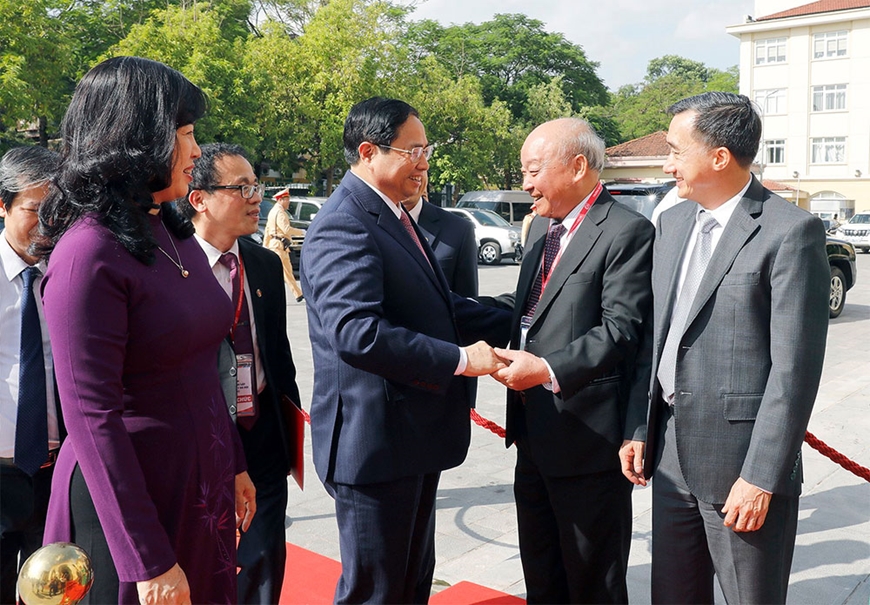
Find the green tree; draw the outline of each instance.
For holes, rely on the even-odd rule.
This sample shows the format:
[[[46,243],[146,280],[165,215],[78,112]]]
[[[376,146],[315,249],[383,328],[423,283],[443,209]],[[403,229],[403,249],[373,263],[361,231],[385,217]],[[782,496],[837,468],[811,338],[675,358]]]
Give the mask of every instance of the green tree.
[[[245,14],[245,7],[240,2],[211,5],[203,2],[185,8],[173,6],[153,11],[145,22],[133,26],[126,37],[107,51],[109,56],[136,55],[160,61],[178,70],[203,89],[209,99],[209,112],[197,126],[197,137],[202,142],[227,141],[240,144],[252,150],[258,146],[258,130],[255,119],[258,100],[249,92],[251,76],[245,69],[244,55],[248,31],[240,15]]]

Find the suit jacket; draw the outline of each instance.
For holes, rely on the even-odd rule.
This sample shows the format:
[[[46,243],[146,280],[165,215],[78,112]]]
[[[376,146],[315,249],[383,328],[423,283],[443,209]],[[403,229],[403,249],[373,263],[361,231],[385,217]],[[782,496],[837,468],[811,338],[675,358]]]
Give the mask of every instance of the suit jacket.
[[[819,384],[826,344],[830,271],[826,255],[824,226],[817,218],[768,191],[753,177],[752,183],[727,224],[696,294],[679,348],[676,370],[674,415],[678,453],[687,486],[698,499],[710,503],[723,503],[738,476],[758,487],[777,494],[799,495],[801,478],[800,449]],[[667,415],[656,375],[670,320],[675,287],[698,205],[685,201],[661,214],[654,252],[654,334],[649,425],[645,474],[652,477],[658,442]]]
[[[445,276],[450,290],[464,297],[476,297],[478,293],[478,251],[473,224],[428,202],[422,202],[418,225],[432,249]]]
[[[268,397],[259,397],[259,406],[273,406],[276,417],[282,420],[279,424],[281,444],[273,450],[276,456],[281,456],[289,473],[295,450],[294,436],[287,431],[293,420],[286,417],[280,398],[283,393],[300,406],[300,397],[295,378],[296,372],[286,332],[286,298],[281,260],[271,251],[246,238],[240,238],[238,242],[247,281],[250,289],[249,310],[253,313],[258,345],[258,352],[266,377]],[[224,339],[219,354],[219,364],[222,388],[232,414],[235,419],[236,383],[236,363],[235,354],[229,341]]]
[[[635,361],[642,340],[643,326],[651,313],[652,297],[650,283],[653,227],[647,219],[615,201],[605,190],[589,211],[562,254],[539,301],[527,335],[526,350],[548,361],[562,390],[559,394],[538,386],[523,392],[507,391],[506,445],[524,441],[543,475],[568,476],[619,469],[618,450],[624,438],[632,438],[643,424],[647,405],[643,397],[630,398],[632,382],[638,379]],[[549,219],[536,216],[530,229],[528,251],[519,275],[511,330],[511,347],[518,347],[521,317],[541,264]]]
[[[439,471],[458,465],[465,459],[470,436],[469,408],[472,404],[468,378],[454,375],[460,356],[458,345],[488,337],[507,342],[505,314],[451,294],[433,253],[420,235],[428,263],[390,208],[369,186],[349,171],[309,227],[302,253],[302,282],[306,297],[315,373],[311,413],[312,445],[316,470],[324,483],[368,484]]]

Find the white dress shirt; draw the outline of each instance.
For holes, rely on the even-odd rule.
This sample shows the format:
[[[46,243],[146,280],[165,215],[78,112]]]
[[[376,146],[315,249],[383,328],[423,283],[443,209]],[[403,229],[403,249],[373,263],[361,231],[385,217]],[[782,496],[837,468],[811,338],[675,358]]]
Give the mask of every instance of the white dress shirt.
[[[5,230],[0,232],[0,458],[13,458],[17,415],[19,387],[21,313],[21,296],[23,288],[23,271],[30,266],[14,251],[6,239]],[[34,280],[35,299],[41,326],[46,377],[49,451],[59,448],[59,433],[50,342],[41,299],[39,295],[42,275]],[[38,266],[43,275],[46,267],[44,263],[39,262]]]
[[[219,261],[223,253],[197,234],[194,236],[206,255],[215,277],[233,304],[234,315],[238,301],[233,299],[233,286],[229,269]],[[246,271],[245,271],[243,288],[248,302],[249,315],[254,351],[254,359],[258,394],[262,392],[267,383],[265,374],[259,350],[257,333],[252,305],[252,298]],[[241,264],[242,263],[237,240],[232,246],[227,252],[234,254]]]

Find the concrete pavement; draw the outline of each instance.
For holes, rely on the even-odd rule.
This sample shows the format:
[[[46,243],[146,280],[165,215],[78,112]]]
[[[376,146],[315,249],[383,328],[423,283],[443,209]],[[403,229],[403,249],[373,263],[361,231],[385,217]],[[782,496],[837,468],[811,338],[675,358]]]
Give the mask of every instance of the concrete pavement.
[[[526,594],[519,555],[512,489],[514,450],[506,450],[502,439],[475,424],[468,456],[463,466],[444,472],[440,486],[437,513],[435,589],[466,580],[522,597]],[[866,605],[870,599],[870,485],[804,445],[805,479],[788,603],[809,605],[828,604]],[[865,467],[870,467],[870,254],[858,254],[858,284],[848,293],[846,307],[841,316],[831,321],[822,384],[809,428],[817,437]],[[286,533],[287,541],[334,559],[340,559],[333,503],[314,474],[309,441],[306,445],[306,488],[303,493],[291,480]],[[649,603],[651,491],[647,488],[634,490],[634,528],[628,580],[631,603]],[[312,389],[312,365],[304,304],[288,304],[288,326],[304,407],[309,408]],[[481,415],[504,426],[504,388],[488,377],[480,380],[477,408]],[[495,267],[479,266],[481,294],[497,294],[514,289],[519,265],[505,264]],[[720,594],[716,602],[725,603]]]

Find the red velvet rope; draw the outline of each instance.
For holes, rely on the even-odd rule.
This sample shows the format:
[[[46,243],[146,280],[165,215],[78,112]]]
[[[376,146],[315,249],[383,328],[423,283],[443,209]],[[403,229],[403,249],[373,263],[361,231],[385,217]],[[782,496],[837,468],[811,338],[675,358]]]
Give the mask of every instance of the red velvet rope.
[[[805,440],[808,445],[855,475],[869,482],[870,482],[870,469],[866,468],[851,460],[841,453],[835,450],[820,440],[811,433],[806,431]],[[506,436],[505,429],[494,422],[481,416],[473,407],[470,411],[470,417],[476,424],[502,438]],[[310,424],[310,416],[304,409],[302,411],[305,422]]]

